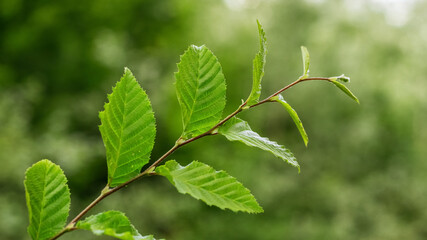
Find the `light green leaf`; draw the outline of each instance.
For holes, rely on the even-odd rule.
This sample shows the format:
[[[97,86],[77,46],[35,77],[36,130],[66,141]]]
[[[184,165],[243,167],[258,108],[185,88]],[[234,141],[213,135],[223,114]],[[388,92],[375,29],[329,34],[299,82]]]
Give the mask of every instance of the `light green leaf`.
[[[183,131],[182,138],[187,139],[205,132],[212,128],[221,118],[226,101],[226,85],[225,80],[220,63],[214,55],[207,47],[203,46],[199,47],[192,45],[187,50],[181,57],[181,61],[178,65],[178,72],[175,73],[176,83],[176,90],[179,103],[181,107],[183,124]]]
[[[233,141],[239,141],[247,145],[252,147],[256,147],[269,152],[282,159],[287,162],[293,166],[298,168],[298,171],[300,171],[300,167],[298,163],[293,155],[289,150],[273,141],[271,141],[267,138],[262,137],[258,134],[252,130],[247,122],[235,117],[233,117],[222,126],[219,129],[219,133],[225,136],[228,140]]]
[[[332,81],[336,81],[337,80],[345,83],[350,82],[350,78],[346,76],[343,74],[342,75],[334,77],[328,78]]]
[[[309,72],[310,58],[309,53],[306,47],[302,46],[301,47],[302,56],[303,62],[303,76],[301,78],[303,79],[308,77],[309,76]]]
[[[150,102],[147,95],[138,83],[129,69],[125,68],[124,76],[120,80],[113,89],[113,92],[108,97],[109,102],[105,104],[104,111],[100,112],[101,125],[99,127],[106,150],[108,171],[108,183],[111,188],[125,182],[138,174],[143,166],[148,163],[153,146],[156,132],[154,116]]]
[[[155,240],[153,236],[141,236],[125,215],[121,212],[117,211],[107,211],[86,218],[85,220],[79,221],[76,225],[77,228],[92,231],[96,235],[106,235],[114,237],[119,239],[126,240]]]
[[[216,171],[211,167],[201,162],[195,161],[184,167],[180,165],[172,159],[165,164],[156,168],[156,172],[161,175],[167,177],[170,182],[175,186],[180,193],[184,194],[188,194],[195,198],[203,201],[207,204],[216,206],[222,209],[228,208],[234,211],[242,211],[252,213],[259,213],[264,211],[258,204],[253,196],[248,189],[247,189],[234,178],[229,175],[224,171]]]
[[[279,95],[271,99],[273,100],[280,103],[287,111],[290,115],[298,129],[303,139],[305,146],[307,146],[308,142],[308,138],[307,134],[299,117],[294,109],[284,100],[283,96],[279,94]]]
[[[25,185],[26,199],[29,215],[29,221],[28,232],[33,240],[44,240],[52,237],[62,230],[66,223],[70,207],[70,192],[67,184],[67,180],[63,172],[59,166],[45,159],[36,163],[26,171],[24,185]]]
[[[358,99],[346,86],[339,82],[335,80],[336,81],[332,80],[329,82],[331,82],[337,87],[351,98],[357,102],[359,105],[360,103]]]
[[[261,92],[261,81],[263,77],[264,73],[264,67],[266,62],[267,48],[267,42],[264,30],[258,20],[257,20],[260,42],[260,49],[258,53],[256,55],[253,61],[253,83],[252,90],[248,98],[247,102],[248,106],[254,105],[258,102]]]

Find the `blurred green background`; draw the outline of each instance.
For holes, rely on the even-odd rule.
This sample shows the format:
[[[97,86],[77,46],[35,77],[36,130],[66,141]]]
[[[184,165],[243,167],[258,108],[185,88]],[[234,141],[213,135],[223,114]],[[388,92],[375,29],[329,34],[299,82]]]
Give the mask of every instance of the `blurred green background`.
[[[253,215],[221,210],[180,194],[162,177],[153,177],[138,181],[103,201],[91,213],[112,209],[124,211],[141,233],[173,239],[427,239],[427,128],[427,64],[427,2],[419,0],[320,0],[288,1],[235,0],[213,1],[181,0],[161,1],[137,0],[49,1],[0,0],[0,239],[27,239],[26,230],[28,221],[23,184],[25,169],[41,159],[48,158],[62,167],[69,180],[72,196],[72,217],[97,196],[106,183],[107,172],[104,149],[98,129],[98,115],[112,86],[122,75],[124,66],[129,67],[150,96],[155,113],[158,131],[152,157],[157,158],[171,147],[181,131],[181,120],[173,82],[179,56],[191,44],[205,44],[219,57],[227,82],[227,114],[234,110],[251,90],[252,59],[258,50],[257,18],[262,23],[267,34],[269,51],[263,86],[264,97],[296,79],[302,72],[300,45],[306,45],[311,54],[311,76],[333,76],[344,73],[353,79],[349,86],[362,102],[358,105],[330,84],[319,82],[304,83],[286,92],[284,97],[298,111],[310,138],[309,147],[305,148],[296,128],[285,110],[277,104],[268,104],[244,113],[241,117],[248,120],[254,130],[290,148],[301,164],[301,173],[268,153],[236,143],[230,143],[220,136],[204,138],[177,151],[171,156],[183,164],[195,159],[205,162],[217,169],[225,169],[251,190],[265,210],[263,214]],[[92,236],[89,232],[77,231],[64,235],[63,239],[110,239]]]

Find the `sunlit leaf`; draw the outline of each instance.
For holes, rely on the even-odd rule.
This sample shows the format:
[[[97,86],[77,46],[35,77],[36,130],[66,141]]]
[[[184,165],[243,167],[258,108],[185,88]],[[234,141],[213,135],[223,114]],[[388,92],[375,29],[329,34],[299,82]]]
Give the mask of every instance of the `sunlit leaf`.
[[[259,32],[260,44],[260,48],[253,61],[253,84],[252,89],[247,101],[248,106],[256,104],[258,102],[261,92],[261,81],[263,77],[264,73],[264,69],[266,61],[267,49],[267,42],[266,38],[265,33],[259,21],[257,21],[258,28]]]
[[[24,184],[25,186],[26,198],[29,215],[29,221],[28,232],[32,239],[37,240],[44,240],[52,237],[62,230],[66,223],[70,207],[70,192],[67,184],[67,180],[63,172],[59,166],[47,160],[41,160],[32,166],[26,171]]]
[[[272,99],[273,100],[280,103],[287,111],[293,120],[299,131],[301,136],[303,139],[305,145],[307,146],[308,142],[308,138],[307,134],[299,117],[294,109],[284,100],[283,96],[279,94],[276,98]]]
[[[207,204],[216,206],[222,209],[226,208],[235,211],[242,211],[252,213],[256,213],[263,212],[263,210],[256,201],[252,194],[240,183],[234,178],[223,171],[216,171],[211,167],[203,163],[195,161],[184,167],[179,165],[176,161],[172,160],[156,169],[157,173],[168,178],[168,179],[177,189],[181,194],[188,194],[195,198],[203,201]]]
[[[301,47],[302,56],[303,62],[303,74],[302,78],[307,78],[309,76],[309,72],[310,58],[309,53],[306,47],[302,46]]]
[[[156,132],[154,116],[150,102],[147,95],[135,79],[130,70],[126,68],[124,75],[114,88],[112,93],[108,97],[109,102],[105,104],[104,111],[100,112],[101,125],[99,127],[106,150],[108,171],[108,183],[111,188],[125,182],[138,174],[143,166],[149,161],[154,142]]]
[[[282,159],[298,169],[299,171],[300,167],[293,154],[289,150],[273,141],[270,141],[268,138],[262,137],[257,133],[252,130],[247,122],[235,117],[234,117],[219,128],[219,133],[225,136],[228,140],[233,141],[239,141],[247,145],[252,147],[256,147],[269,152]]]
[[[218,123],[221,118],[226,101],[226,85],[221,66],[217,59],[207,47],[203,46],[199,47],[192,45],[187,50],[181,57],[181,61],[178,65],[178,72],[175,72],[177,97],[181,107],[183,124],[183,131],[182,138],[189,138],[205,132]]]
[[[118,239],[127,240],[156,240],[151,236],[141,236],[135,228],[130,222],[128,218],[121,212],[117,211],[107,211],[88,217],[84,220],[78,222],[76,225],[77,228],[92,231],[96,235],[106,235],[114,237]]]

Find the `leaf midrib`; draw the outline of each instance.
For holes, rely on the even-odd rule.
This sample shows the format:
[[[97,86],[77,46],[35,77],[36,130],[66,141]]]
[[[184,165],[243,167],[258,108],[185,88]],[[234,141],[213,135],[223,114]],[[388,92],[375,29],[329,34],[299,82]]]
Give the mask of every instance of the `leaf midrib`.
[[[216,196],[220,198],[224,198],[236,204],[236,206],[239,206],[240,210],[245,209],[242,205],[244,206],[248,206],[243,203],[230,198],[215,192],[212,192],[202,187],[189,182],[190,180],[186,181],[181,179],[180,181],[187,184],[188,185],[193,187],[194,188],[199,189],[203,191]],[[201,167],[197,167],[191,170],[197,171],[198,170],[196,169]],[[215,180],[219,179],[215,177],[215,175],[214,174],[213,176]],[[231,184],[236,184],[236,182],[231,182],[233,183],[228,183]],[[220,173],[224,171],[219,171],[216,173]],[[244,196],[248,193],[246,192],[243,196]],[[179,176],[177,176],[177,179],[179,179]],[[211,174],[213,173],[208,173]],[[192,180],[194,179],[190,179]],[[216,188],[215,190],[217,190]],[[226,206],[225,208],[227,208]]]
[[[194,112],[195,104],[196,106],[197,96],[199,95],[197,95],[199,88],[200,84],[199,79],[200,81],[200,70],[201,72],[200,63],[201,57],[200,54],[202,53],[196,50],[197,56],[197,70],[196,87],[193,102],[189,116],[187,118],[184,129],[185,129],[183,134],[186,133],[187,127],[190,122],[192,116]],[[202,47],[202,52],[204,49],[204,47]]]
[[[42,215],[44,208],[44,204],[46,191],[45,191],[47,187],[47,183],[46,179],[47,175],[47,167],[49,166],[43,165],[45,172],[45,174],[43,176],[43,184],[44,182],[43,190],[43,194],[41,204],[41,208],[39,216],[39,225],[37,231],[37,235],[36,239],[39,239],[41,224]]]
[[[120,131],[119,142],[115,160],[113,163],[114,167],[112,173],[112,174],[110,181],[110,185],[113,180],[116,171],[117,169],[118,162],[122,145],[122,136],[124,129],[124,120],[126,113],[127,97],[128,93],[127,89],[128,81],[124,81],[123,83],[124,87],[124,92],[123,111],[121,124]],[[120,95],[119,96],[120,98]]]

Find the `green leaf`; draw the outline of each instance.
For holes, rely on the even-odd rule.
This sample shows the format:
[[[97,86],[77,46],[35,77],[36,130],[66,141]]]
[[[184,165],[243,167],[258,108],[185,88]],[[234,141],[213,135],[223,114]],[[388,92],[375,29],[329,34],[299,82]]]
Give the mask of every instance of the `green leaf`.
[[[253,61],[253,83],[252,90],[247,100],[248,107],[249,106],[253,105],[258,102],[261,92],[261,81],[263,77],[264,73],[264,69],[266,61],[267,49],[267,42],[264,30],[258,20],[257,20],[260,42],[260,49],[258,53],[256,55]]]
[[[226,87],[225,78],[222,72],[221,66],[218,60],[208,48],[204,46],[199,47],[192,45],[187,50],[181,57],[181,61],[178,65],[178,72],[175,73],[176,83],[176,88],[178,100],[181,107],[183,124],[183,131],[182,138],[186,139],[203,133],[207,131],[217,124],[221,118],[226,101]]]
[[[342,75],[334,77],[328,78],[332,81],[336,81],[337,80],[345,83],[350,82],[350,78],[346,76],[343,74]]]
[[[124,76],[120,80],[113,89],[113,92],[108,97],[109,102],[105,104],[104,111],[100,112],[101,125],[99,127],[106,150],[108,171],[108,183],[111,188],[125,182],[138,174],[143,166],[148,163],[153,146],[156,132],[154,116],[150,102],[147,95],[138,83],[129,69],[125,68]]]
[[[216,171],[211,167],[201,162],[195,161],[184,167],[180,165],[172,159],[165,164],[156,168],[156,172],[161,175],[167,177],[170,182],[175,186],[180,193],[184,194],[188,194],[195,198],[203,201],[207,204],[216,206],[222,209],[228,208],[234,211],[242,211],[252,213],[259,213],[264,211],[258,204],[253,196],[248,189],[247,189],[234,178],[229,175],[224,171]]]
[[[65,225],[69,213],[70,205],[70,192],[67,184],[67,180],[63,172],[59,166],[45,159],[38,162],[26,170],[24,185],[25,185],[26,199],[29,215],[29,221],[30,223],[27,230],[32,239],[37,240],[48,239],[60,232]]]
[[[303,79],[308,77],[309,76],[309,72],[310,58],[309,53],[306,47],[302,46],[301,47],[302,56],[303,62],[303,76],[301,78]]]
[[[283,96],[279,94],[279,95],[271,99],[272,100],[280,103],[287,111],[290,115],[298,129],[303,139],[305,146],[307,146],[308,142],[308,138],[307,134],[299,117],[294,109],[284,100]]]
[[[293,155],[289,150],[273,141],[271,141],[267,138],[262,137],[252,130],[247,122],[235,117],[233,117],[222,126],[219,129],[219,133],[225,136],[228,140],[233,141],[239,141],[247,145],[252,147],[256,147],[269,152],[282,159],[287,162],[293,166],[298,168],[298,171],[300,171],[300,167],[298,163]]]
[[[114,237],[119,239],[126,240],[154,240],[154,236],[141,236],[125,215],[121,212],[117,211],[107,211],[86,218],[85,220],[79,221],[76,225],[77,228],[92,231],[96,235],[106,235]]]
[[[335,80],[336,81],[332,80],[329,82],[331,82],[337,87],[351,98],[357,102],[359,105],[360,103],[358,99],[346,86],[339,82]]]

